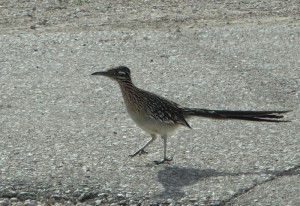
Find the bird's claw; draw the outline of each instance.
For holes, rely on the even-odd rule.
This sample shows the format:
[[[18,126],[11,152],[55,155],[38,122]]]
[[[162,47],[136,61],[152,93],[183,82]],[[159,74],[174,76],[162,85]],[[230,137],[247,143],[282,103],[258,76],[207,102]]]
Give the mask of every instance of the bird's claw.
[[[158,165],[161,164],[165,163],[166,162],[174,160],[173,159],[172,155],[171,157],[167,157],[162,160],[158,161],[154,161],[154,163]]]

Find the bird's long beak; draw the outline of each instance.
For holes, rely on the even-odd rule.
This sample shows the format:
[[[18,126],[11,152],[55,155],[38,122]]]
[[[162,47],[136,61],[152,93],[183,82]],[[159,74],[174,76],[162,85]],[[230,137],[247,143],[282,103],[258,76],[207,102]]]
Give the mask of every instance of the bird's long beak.
[[[109,72],[105,71],[101,71],[99,72],[95,72],[90,75],[97,75],[108,76],[109,77],[110,76]]]

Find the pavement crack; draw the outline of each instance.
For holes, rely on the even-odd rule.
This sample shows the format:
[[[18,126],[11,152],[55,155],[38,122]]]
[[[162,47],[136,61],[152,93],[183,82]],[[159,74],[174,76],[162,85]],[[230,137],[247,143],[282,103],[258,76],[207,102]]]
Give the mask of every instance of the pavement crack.
[[[240,189],[234,194],[229,198],[224,200],[219,203],[219,206],[228,206],[232,205],[233,201],[240,197],[241,196],[251,191],[257,187],[258,186],[265,184],[269,182],[277,179],[280,177],[298,175],[300,175],[300,165],[297,165],[295,166],[285,170],[266,171],[265,172],[259,174],[266,174],[271,175],[270,177],[263,181],[258,182],[254,182],[254,183],[252,186],[245,188]]]

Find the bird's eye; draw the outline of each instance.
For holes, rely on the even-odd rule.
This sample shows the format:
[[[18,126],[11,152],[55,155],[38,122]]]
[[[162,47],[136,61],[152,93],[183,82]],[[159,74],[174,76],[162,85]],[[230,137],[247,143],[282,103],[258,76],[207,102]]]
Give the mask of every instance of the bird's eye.
[[[126,73],[122,71],[119,71],[118,74],[121,75],[126,75]]]

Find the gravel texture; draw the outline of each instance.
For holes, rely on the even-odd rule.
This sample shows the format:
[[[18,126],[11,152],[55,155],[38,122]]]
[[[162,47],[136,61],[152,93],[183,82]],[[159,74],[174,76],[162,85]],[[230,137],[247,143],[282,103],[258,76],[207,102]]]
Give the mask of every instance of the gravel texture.
[[[0,1],[0,85],[0,205],[154,205],[300,205],[300,120],[300,1],[279,1],[117,1],[59,0],[55,1]],[[108,79],[90,76],[92,72],[115,65],[126,65],[132,69],[132,77],[137,86],[164,96],[185,106],[218,109],[257,109],[293,109],[287,116],[291,123],[262,123],[239,121],[220,121],[196,118],[189,121],[193,129],[182,128],[168,140],[168,152],[175,157],[171,163],[157,166],[152,161],[162,158],[162,141],[158,140],[149,147],[147,155],[130,158],[126,155],[134,151],[150,138],[134,125],[126,113],[118,86]]]

